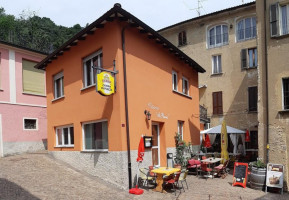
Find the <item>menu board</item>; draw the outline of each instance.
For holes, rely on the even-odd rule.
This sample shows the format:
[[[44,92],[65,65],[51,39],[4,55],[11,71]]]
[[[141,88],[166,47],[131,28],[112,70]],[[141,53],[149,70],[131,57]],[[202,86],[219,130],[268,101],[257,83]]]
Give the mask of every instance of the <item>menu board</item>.
[[[232,185],[234,186],[239,185],[245,188],[246,186],[248,170],[248,165],[247,163],[243,163],[235,162],[234,167],[233,179],[233,183]]]
[[[267,187],[270,187],[281,188],[281,194],[283,191],[283,172],[284,168],[283,165],[279,164],[268,163],[267,166],[266,183],[266,190],[267,192]]]

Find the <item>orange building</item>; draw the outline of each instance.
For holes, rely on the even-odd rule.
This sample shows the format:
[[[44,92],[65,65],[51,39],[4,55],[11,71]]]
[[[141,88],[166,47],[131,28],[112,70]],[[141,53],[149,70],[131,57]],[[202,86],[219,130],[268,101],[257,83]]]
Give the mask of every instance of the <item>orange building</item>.
[[[167,166],[167,161],[166,157],[167,153],[175,153],[175,146],[174,137],[176,132],[182,132],[184,140],[193,144],[198,145],[200,141],[199,99],[198,84],[198,72],[206,72],[203,68],[151,28],[116,4],[112,9],[80,32],[51,54],[35,67],[46,70],[48,133],[48,149],[53,156],[66,162],[76,168],[87,172],[124,188],[131,187],[131,181],[136,172],[136,164],[137,150],[141,135],[152,136],[152,147],[146,149],[142,166],[154,165]],[[91,65],[100,67],[106,70],[113,70],[114,60],[116,69],[116,92],[109,96],[100,95],[95,88],[97,70],[93,69]],[[145,112],[151,114],[150,120]]]

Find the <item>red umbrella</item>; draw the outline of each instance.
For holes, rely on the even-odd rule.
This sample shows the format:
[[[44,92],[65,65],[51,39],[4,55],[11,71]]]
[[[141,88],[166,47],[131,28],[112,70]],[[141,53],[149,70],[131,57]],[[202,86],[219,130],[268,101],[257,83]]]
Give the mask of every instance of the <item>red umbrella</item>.
[[[143,137],[141,137],[138,149],[138,153],[137,162],[142,162],[143,161],[144,151],[145,151],[144,146],[144,142]]]
[[[249,131],[247,129],[245,136],[245,142],[250,142],[250,138]]]
[[[136,159],[138,163],[137,168],[137,177],[136,181],[137,179],[136,187],[129,190],[129,193],[137,195],[143,194],[144,191],[143,190],[138,188],[138,178],[139,166],[142,161],[143,161],[144,151],[145,151],[144,148],[144,143],[143,136],[142,136],[139,143],[138,151],[138,155],[137,159]]]
[[[207,148],[210,148],[211,146],[209,135],[207,134],[205,138],[205,145],[203,145]]]

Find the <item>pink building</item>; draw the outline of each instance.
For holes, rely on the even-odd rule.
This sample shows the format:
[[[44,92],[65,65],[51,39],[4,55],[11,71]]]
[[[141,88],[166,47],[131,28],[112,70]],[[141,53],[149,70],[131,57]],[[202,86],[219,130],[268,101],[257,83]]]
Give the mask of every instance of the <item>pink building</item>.
[[[43,59],[46,55],[40,52],[4,42],[0,42],[0,157],[6,156],[8,155],[45,149],[46,145],[47,120],[46,113],[45,72],[34,68],[37,63]]]

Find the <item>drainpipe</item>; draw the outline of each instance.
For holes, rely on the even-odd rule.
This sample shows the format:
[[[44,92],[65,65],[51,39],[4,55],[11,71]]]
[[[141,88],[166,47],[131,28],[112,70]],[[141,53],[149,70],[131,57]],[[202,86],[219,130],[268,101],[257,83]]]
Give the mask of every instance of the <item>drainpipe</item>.
[[[121,36],[122,40],[122,44],[123,62],[123,66],[124,84],[125,102],[125,106],[126,124],[126,128],[127,142],[127,146],[128,164],[128,171],[129,189],[133,188],[132,187],[132,183],[131,179],[132,177],[131,164],[130,145],[130,141],[129,124],[129,120],[128,107],[128,103],[127,86],[127,80],[126,67],[126,63],[125,46],[125,29],[129,26],[126,26],[122,28]]]
[[[268,85],[268,60],[267,43],[267,7],[266,0],[264,0],[264,29],[265,27],[264,35],[265,39],[264,43],[265,47],[265,75],[266,83],[265,87],[266,91],[266,161],[268,164],[269,160],[269,97],[268,90],[269,92]]]

